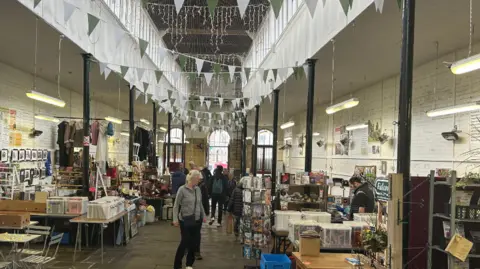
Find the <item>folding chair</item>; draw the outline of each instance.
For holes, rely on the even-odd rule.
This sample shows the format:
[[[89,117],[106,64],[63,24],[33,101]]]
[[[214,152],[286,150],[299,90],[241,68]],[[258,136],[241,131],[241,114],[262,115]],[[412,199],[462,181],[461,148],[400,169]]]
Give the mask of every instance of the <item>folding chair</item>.
[[[25,248],[17,250],[18,253],[28,255],[43,255],[44,252],[47,245],[48,240],[51,235],[51,227],[47,226],[31,226],[27,228],[26,233],[27,234],[41,235],[45,237],[44,242],[43,249],[39,250],[40,249],[35,249]]]
[[[61,240],[62,240],[64,233],[61,233],[50,237],[50,242],[48,243],[48,247],[43,256],[41,255],[32,255],[27,257],[20,260],[22,263],[35,265],[36,268],[42,268],[42,266],[54,260],[58,252]],[[50,251],[51,246],[55,246],[53,245],[57,245],[53,256],[48,256]]]
[[[0,257],[1,257],[3,261],[0,261],[0,269],[4,269],[9,268],[11,267],[12,263],[7,261],[5,257],[1,251],[0,252]]]

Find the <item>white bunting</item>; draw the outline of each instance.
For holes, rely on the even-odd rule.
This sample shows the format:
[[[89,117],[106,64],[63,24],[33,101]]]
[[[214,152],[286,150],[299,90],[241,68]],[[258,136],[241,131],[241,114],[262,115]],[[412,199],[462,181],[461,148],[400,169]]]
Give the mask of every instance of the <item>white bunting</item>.
[[[141,68],[137,68],[137,77],[138,81],[141,81],[145,72],[145,69]]]
[[[105,63],[99,62],[99,66],[100,74],[104,74],[106,67],[107,69],[107,64]]]
[[[112,23],[112,30],[114,34],[114,40],[116,48],[118,48],[119,43],[120,44],[126,33],[122,28],[115,26],[114,27]]]
[[[208,112],[205,113],[207,113],[209,118],[211,119],[212,117],[212,113]]]
[[[308,79],[308,65],[306,64],[304,64],[303,67],[306,79],[307,77]]]
[[[68,22],[76,8],[77,7],[65,1],[63,1],[64,5],[64,23],[66,24]]]
[[[200,106],[202,106],[204,101],[205,96],[204,98],[204,96],[199,96],[200,102]]]
[[[133,89],[135,90],[135,99],[139,99],[138,98],[141,92],[137,90]]]
[[[144,101],[146,105],[148,102],[148,94],[146,93],[144,93]]]
[[[180,72],[171,72],[172,78],[173,76],[174,83],[178,82],[178,81],[180,77]]]
[[[106,67],[104,71],[104,75],[105,81],[107,79],[112,70],[110,68]]]
[[[211,105],[211,101],[210,100],[206,100],[208,101],[205,101],[206,107],[207,105],[207,110],[209,110]]]
[[[194,111],[195,117],[198,118],[198,111]]]
[[[212,120],[211,118],[207,121],[209,121],[209,124],[211,124]]]
[[[374,0],[376,10],[381,13],[383,12],[384,0]]]
[[[175,5],[177,14],[178,15],[184,3],[184,0],[174,0]]]
[[[243,18],[247,7],[250,1],[251,0],[237,0],[237,6],[238,6],[241,18]]]
[[[309,11],[312,18],[314,17],[314,15],[316,8],[318,0],[304,0],[307,6]],[[325,5],[325,1],[327,0],[323,0],[323,5]]]
[[[222,120],[224,120],[224,112],[219,112],[220,115]]]
[[[198,75],[200,76],[201,72],[203,67],[204,61],[203,59],[195,58],[197,70]]]
[[[323,2],[323,8],[325,6],[326,2],[326,0],[322,0]]]
[[[205,79],[208,86],[210,86],[211,81],[213,76],[213,73],[204,73]]]
[[[158,112],[159,113],[161,113],[163,109],[160,105]]]
[[[230,75],[230,79],[232,83],[234,80],[234,76],[236,68],[236,66],[228,66],[229,73]]]
[[[272,102],[272,94],[271,93],[268,95],[270,103]]]
[[[234,110],[237,106],[237,99],[232,99],[232,104]]]
[[[288,75],[288,67],[282,67],[284,68],[279,68],[278,70],[278,74],[282,82],[285,81]]]
[[[200,124],[201,119],[199,118],[195,118],[197,119],[197,123]]]
[[[218,98],[220,108],[222,108],[223,104],[224,98]]]
[[[240,107],[241,101],[240,103],[240,98],[236,98],[236,106],[239,107]]]

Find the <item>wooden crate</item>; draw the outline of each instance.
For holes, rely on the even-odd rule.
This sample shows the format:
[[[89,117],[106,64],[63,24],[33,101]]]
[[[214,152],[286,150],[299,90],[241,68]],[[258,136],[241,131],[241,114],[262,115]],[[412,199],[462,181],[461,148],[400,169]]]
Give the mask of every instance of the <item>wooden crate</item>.
[[[29,213],[19,212],[8,212],[3,211],[5,212],[0,212],[0,229],[3,227],[8,227],[23,228],[29,225],[30,223],[30,215]]]
[[[33,201],[11,200],[3,200],[0,204],[0,211],[15,211],[26,212],[45,213],[46,211],[46,203],[37,203]]]

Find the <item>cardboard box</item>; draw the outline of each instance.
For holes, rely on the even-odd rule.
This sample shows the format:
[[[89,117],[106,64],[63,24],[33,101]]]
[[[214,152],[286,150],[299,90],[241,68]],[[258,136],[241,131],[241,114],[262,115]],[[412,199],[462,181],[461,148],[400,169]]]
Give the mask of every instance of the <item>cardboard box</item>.
[[[302,256],[307,256],[316,257],[320,255],[320,238],[308,237],[301,237],[300,240],[300,252]]]
[[[0,211],[12,211],[29,212],[42,213],[46,213],[46,203],[37,203],[33,201],[11,200],[2,200],[0,204]]]
[[[29,225],[30,223],[30,215],[29,213],[19,212],[0,212],[0,229],[3,227],[8,227],[23,228]]]

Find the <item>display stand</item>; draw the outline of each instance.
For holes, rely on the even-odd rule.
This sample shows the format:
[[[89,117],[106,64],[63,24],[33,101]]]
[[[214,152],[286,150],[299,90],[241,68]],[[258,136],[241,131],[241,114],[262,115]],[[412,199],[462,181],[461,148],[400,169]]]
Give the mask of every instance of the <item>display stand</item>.
[[[108,196],[107,190],[103,180],[102,174],[99,166],[97,166],[96,174],[95,179],[95,200],[98,196],[98,184],[99,180],[105,192],[105,196]]]
[[[1,179],[0,180],[0,187],[9,188],[10,188],[10,193],[9,198],[1,196],[0,197],[2,198],[6,198],[12,200],[14,199],[14,195],[15,191],[24,191],[25,188],[23,184],[21,184],[21,183],[16,165],[11,165],[13,166],[6,168],[12,171],[5,172],[1,172],[5,174],[5,178]],[[20,190],[20,185],[22,185],[22,190]]]
[[[262,249],[266,248],[270,239],[271,231],[271,184],[266,184],[264,179],[257,177],[243,177],[241,180],[244,188],[243,195],[244,206],[243,211],[243,215],[240,226],[243,242],[243,257],[249,259],[255,259],[258,266],[258,261],[261,257]]]

